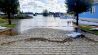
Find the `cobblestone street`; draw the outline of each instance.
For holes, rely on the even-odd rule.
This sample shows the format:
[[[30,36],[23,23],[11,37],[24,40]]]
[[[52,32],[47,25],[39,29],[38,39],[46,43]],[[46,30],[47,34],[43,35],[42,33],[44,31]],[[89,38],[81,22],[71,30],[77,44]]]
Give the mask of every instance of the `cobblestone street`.
[[[12,36],[7,37],[5,36],[1,36],[0,39],[0,55],[97,55],[98,53],[98,42],[97,42],[91,41],[85,38],[73,39],[68,38],[64,33],[65,32],[61,30],[57,30],[43,29],[33,29],[31,33],[22,35]],[[98,38],[97,40],[98,36],[97,35],[94,39],[96,38],[96,41],[98,40]],[[87,35],[89,33],[86,33],[86,37]],[[88,36],[91,36],[92,34],[91,35],[89,34]],[[93,39],[92,37],[91,39]]]

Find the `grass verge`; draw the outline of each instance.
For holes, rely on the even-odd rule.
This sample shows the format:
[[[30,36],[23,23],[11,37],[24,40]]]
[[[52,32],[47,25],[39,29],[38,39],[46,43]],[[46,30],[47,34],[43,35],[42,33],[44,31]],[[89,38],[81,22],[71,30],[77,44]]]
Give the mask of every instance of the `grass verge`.
[[[9,25],[7,19],[4,19],[0,18],[0,26],[9,28],[13,28],[17,25],[13,24]]]
[[[98,35],[98,31],[96,30],[94,31],[90,29],[94,28],[92,26],[82,25],[80,26],[81,30],[82,30],[93,34]]]

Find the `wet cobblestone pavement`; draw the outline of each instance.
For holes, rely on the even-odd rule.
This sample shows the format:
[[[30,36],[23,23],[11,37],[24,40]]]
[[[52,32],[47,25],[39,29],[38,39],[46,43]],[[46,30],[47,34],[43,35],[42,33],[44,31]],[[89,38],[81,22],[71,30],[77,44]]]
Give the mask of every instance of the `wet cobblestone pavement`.
[[[33,29],[32,33],[23,35],[11,36],[7,37],[5,36],[1,36],[0,39],[0,55],[98,55],[98,42],[97,42],[91,41],[85,38],[71,39],[67,37],[64,33],[64,31],[60,30],[62,31],[58,30],[59,31],[55,30],[52,30],[52,33],[51,30],[46,31],[48,30],[42,31],[43,30],[38,31],[40,30],[36,31],[38,30],[34,31]],[[86,33],[86,36],[92,39],[95,39],[97,41],[98,39],[97,39],[98,37],[97,36],[93,38],[93,35],[88,33]],[[47,35],[44,34],[47,33]],[[33,34],[36,33],[38,34]]]

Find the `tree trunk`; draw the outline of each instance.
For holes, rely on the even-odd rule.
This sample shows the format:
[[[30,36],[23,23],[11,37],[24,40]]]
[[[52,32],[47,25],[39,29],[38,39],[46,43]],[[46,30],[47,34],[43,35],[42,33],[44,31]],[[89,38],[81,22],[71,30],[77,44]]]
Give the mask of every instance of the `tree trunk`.
[[[11,16],[9,12],[8,15],[8,24],[11,25]]]
[[[79,23],[79,16],[77,12],[76,17],[76,24],[78,27]]]
[[[75,14],[76,20],[76,24],[77,28],[76,26],[76,32],[78,32],[79,27],[78,29],[79,23],[79,14],[77,13]]]

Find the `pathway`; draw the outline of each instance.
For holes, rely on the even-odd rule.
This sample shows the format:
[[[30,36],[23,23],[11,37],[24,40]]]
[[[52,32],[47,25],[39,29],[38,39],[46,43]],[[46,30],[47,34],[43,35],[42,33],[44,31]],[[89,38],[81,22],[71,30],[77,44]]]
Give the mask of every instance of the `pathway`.
[[[26,33],[22,35],[13,36],[5,37],[7,36],[2,37],[1,35],[0,39],[0,55],[97,55],[98,53],[98,42],[96,42],[90,41],[84,38],[76,39],[71,39],[66,36],[65,31],[60,30],[48,29],[34,29],[30,31],[29,30],[27,35]],[[98,40],[97,38],[96,40]]]

